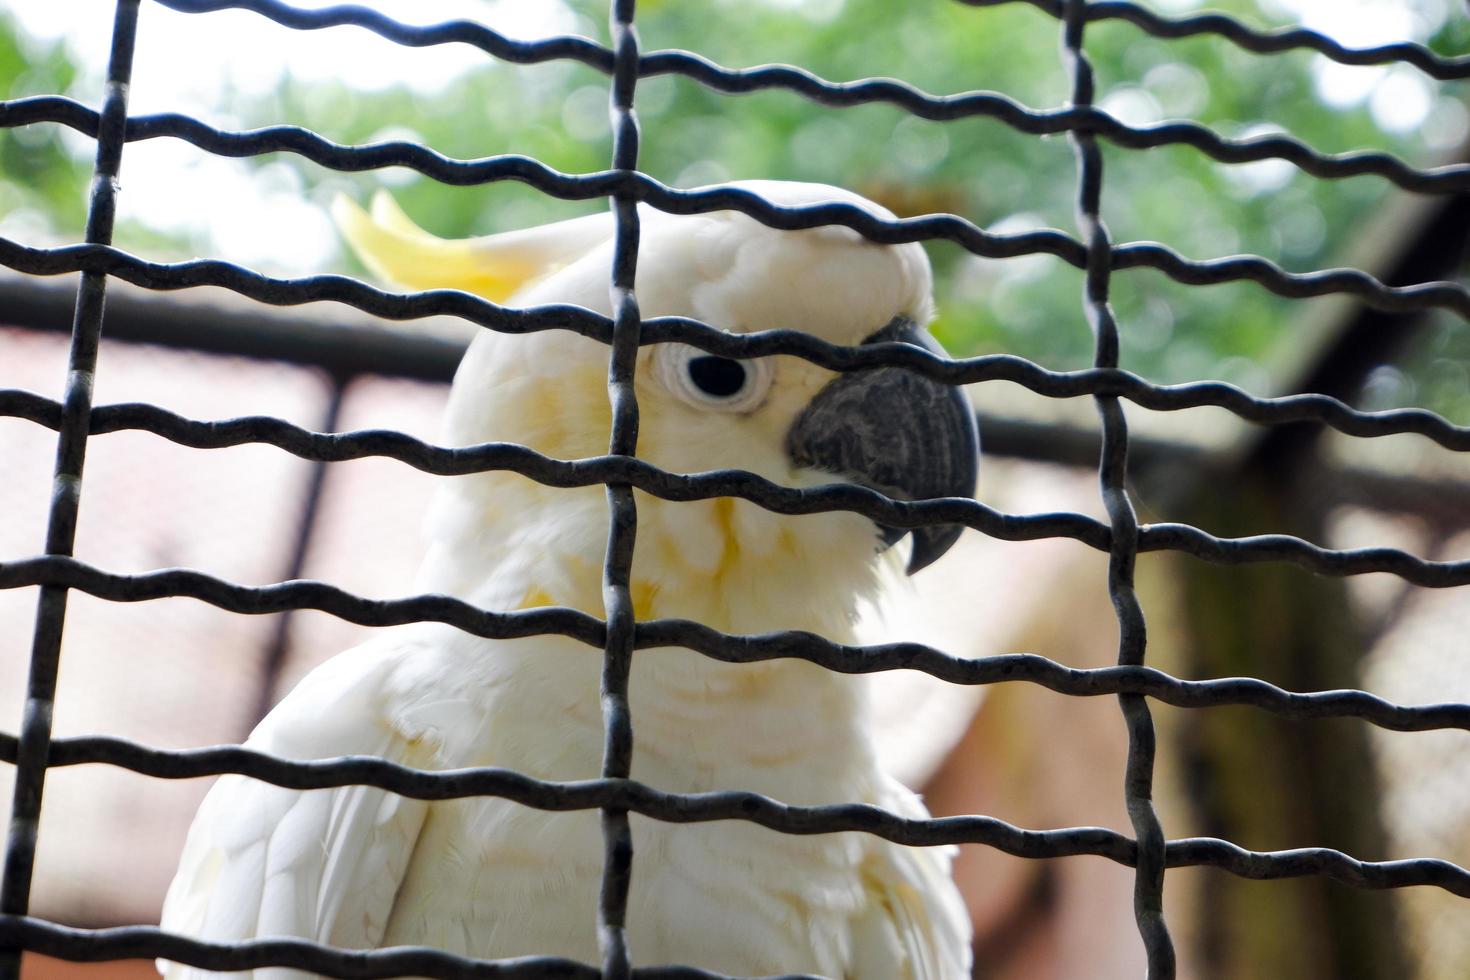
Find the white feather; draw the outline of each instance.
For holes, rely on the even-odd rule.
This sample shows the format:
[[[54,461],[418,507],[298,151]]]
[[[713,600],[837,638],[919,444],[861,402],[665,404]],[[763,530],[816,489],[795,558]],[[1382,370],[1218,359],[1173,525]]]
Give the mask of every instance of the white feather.
[[[277,935],[367,948],[378,943],[425,812],[424,804],[368,787],[347,787],[301,793],[232,775],[220,778],[207,796],[194,823],[162,913],[162,928],[219,943]],[[413,655],[412,646],[389,634],[341,655],[308,676],[255,731],[245,745],[289,758],[308,759],[353,754],[374,755],[412,766],[431,766],[434,753],[411,733],[395,726],[385,694],[393,671]],[[160,961],[160,968],[168,978],[202,978],[214,974]],[[292,971],[259,971],[284,980]]]

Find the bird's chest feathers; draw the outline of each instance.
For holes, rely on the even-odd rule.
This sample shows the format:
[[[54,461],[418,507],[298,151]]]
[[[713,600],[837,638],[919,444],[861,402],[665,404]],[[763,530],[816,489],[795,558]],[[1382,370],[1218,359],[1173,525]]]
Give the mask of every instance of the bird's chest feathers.
[[[736,788],[764,793],[794,803],[837,802],[852,793],[852,780],[866,774],[871,763],[863,680],[793,660],[727,665],[686,649],[662,648],[636,651],[629,685],[634,733],[633,777],[666,791],[696,792]],[[440,765],[447,767],[501,766],[553,781],[595,778],[600,772],[603,740],[600,698],[601,651],[567,638],[536,637],[510,641],[469,640],[475,647],[453,655],[474,674],[457,705],[464,722],[448,726],[442,697],[414,717],[434,716],[436,730],[452,727]]]
[[[633,778],[665,792],[753,791],[799,806],[872,799],[875,776],[861,680],[797,661],[747,665],[722,664],[686,650],[652,649],[635,653],[630,689],[634,743]],[[500,799],[474,798],[433,804],[388,939],[432,943],[476,955],[517,955],[552,949],[590,958],[597,952],[591,917],[566,912],[592,907],[604,855],[596,812],[546,813]],[[758,934],[773,928],[762,909],[789,909],[797,892],[803,898],[780,961],[832,974],[833,963],[806,947],[809,931],[840,937],[863,897],[854,890],[863,849],[849,834],[790,838],[752,825],[674,825],[633,817],[638,869],[634,896],[640,953],[655,962],[690,960],[689,937]],[[503,766],[551,781],[593,778],[599,772],[603,739],[598,694],[601,652],[562,636],[491,642],[443,628],[446,644],[433,647],[419,677],[439,676],[441,682],[399,694],[423,706],[414,719],[431,719],[444,750],[439,766]],[[720,961],[737,973],[770,973],[775,964],[743,960],[737,948]],[[446,669],[458,671],[453,699],[439,690]],[[749,899],[730,907],[731,891]],[[461,724],[449,721],[448,701]]]

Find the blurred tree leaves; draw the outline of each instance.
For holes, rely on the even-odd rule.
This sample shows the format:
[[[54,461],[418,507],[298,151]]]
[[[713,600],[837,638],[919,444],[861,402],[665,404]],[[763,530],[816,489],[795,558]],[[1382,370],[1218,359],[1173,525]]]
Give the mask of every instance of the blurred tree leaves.
[[[953,211],[995,231],[1073,227],[1074,162],[1066,137],[1028,137],[984,117],[943,124],[914,118],[889,106],[826,109],[783,91],[724,97],[684,78],[652,78],[639,83],[643,170],[678,187],[761,176],[820,181],[852,187],[905,214]],[[945,0],[896,5],[886,0],[715,0],[686,3],[644,1],[638,19],[645,49],[685,46],[730,67],[788,61],[836,81],[889,74],[937,94],[988,88],[1040,109],[1063,105],[1069,87],[1058,52],[1059,23],[1025,3],[978,9]],[[1456,91],[1405,69],[1338,69],[1306,51],[1258,57],[1217,38],[1157,40],[1124,23],[1104,20],[1088,27],[1087,49],[1097,69],[1099,105],[1132,124],[1191,117],[1232,137],[1285,129],[1325,152],[1378,147],[1430,166],[1464,138],[1466,113]],[[431,94],[401,86],[364,94],[338,82],[286,82],[270,97],[232,99],[219,116],[243,127],[293,122],[347,144],[407,136],[457,158],[520,152],[572,173],[604,169],[610,156],[604,75],[576,65],[509,66],[486,59],[484,67]],[[1254,251],[1297,271],[1339,264],[1353,257],[1356,232],[1387,196],[1388,184],[1374,176],[1321,182],[1279,161],[1227,167],[1186,146],[1127,152],[1105,144],[1104,214],[1116,240],[1159,240],[1196,259]],[[1253,285],[1186,288],[1142,270],[1114,277],[1125,367],[1165,383],[1218,377],[1267,393],[1271,364],[1313,303],[1284,301]],[[1089,364],[1093,342],[1081,312],[1079,273],[1045,256],[986,261],[941,242],[930,246],[938,274],[939,332],[954,353],[1011,352],[1060,370]],[[282,154],[317,202],[344,188],[361,198],[386,182],[414,217],[439,235],[471,235],[586,212],[598,204],[552,201],[518,184],[449,189],[401,171],[342,176]],[[52,126],[0,133],[0,206],[43,209],[59,230],[79,230],[87,160],[58,141]],[[1434,349],[1373,389],[1379,406],[1419,399],[1463,420],[1470,405],[1461,373],[1441,363],[1470,360],[1470,340],[1460,324],[1435,333]],[[68,91],[75,74],[56,49],[29,50],[5,18],[0,24],[0,70],[12,95]],[[1324,103],[1323,70],[1357,72],[1360,80],[1410,73],[1395,83],[1431,106],[1416,125],[1387,119],[1366,94]],[[1413,7],[1439,26],[1427,41],[1446,54],[1470,49],[1467,21],[1425,0]],[[1258,27],[1280,21],[1279,0],[1230,0],[1217,6]],[[568,0],[583,32],[605,40],[605,5],[599,0]]]
[[[31,126],[27,127],[0,129],[0,215],[24,214],[22,220],[41,232],[54,229],[75,232],[83,227],[85,219],[85,200],[75,189],[85,184],[91,168],[91,159],[67,150],[59,126]],[[78,76],[61,43],[40,44],[20,34],[10,13],[0,9],[0,92],[12,93],[8,96],[68,92]]]

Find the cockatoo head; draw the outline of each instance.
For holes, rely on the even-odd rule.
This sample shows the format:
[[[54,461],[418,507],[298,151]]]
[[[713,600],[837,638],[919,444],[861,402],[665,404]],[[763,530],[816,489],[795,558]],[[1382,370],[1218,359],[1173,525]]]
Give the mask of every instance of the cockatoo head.
[[[979,453],[971,410],[960,391],[895,368],[839,374],[792,356],[729,360],[680,343],[662,343],[641,349],[634,380],[640,414],[637,456],[675,473],[738,467],[795,488],[849,480],[904,499],[971,495]],[[738,333],[790,327],[841,346],[898,340],[938,349],[923,327],[931,315],[931,272],[920,245],[878,245],[843,227],[777,231],[735,211],[677,217],[642,207],[636,292],[643,317],[686,316]],[[871,595],[879,579],[880,557],[906,533],[848,512],[784,517],[737,498],[671,503],[639,493],[633,592],[638,617],[683,616],[741,632],[796,627],[831,631],[850,622],[859,599]],[[555,604],[601,612],[599,573],[609,517],[601,488],[552,489],[513,474],[493,473],[451,480],[432,517],[433,545],[423,585],[503,608]],[[370,214],[339,200],[336,218],[364,261],[383,278],[414,289],[459,288],[512,305],[573,304],[609,315],[614,222],[605,214],[467,241],[439,240],[416,227],[382,194]],[[564,460],[606,454],[610,427],[606,345],[561,330],[509,335],[487,330],[476,336],[455,378],[444,435],[451,445],[512,441]],[[839,200],[891,218],[883,208],[846,191],[823,185],[760,181],[741,185],[783,206]],[[937,559],[955,541],[959,528],[914,529],[907,565],[911,572]]]

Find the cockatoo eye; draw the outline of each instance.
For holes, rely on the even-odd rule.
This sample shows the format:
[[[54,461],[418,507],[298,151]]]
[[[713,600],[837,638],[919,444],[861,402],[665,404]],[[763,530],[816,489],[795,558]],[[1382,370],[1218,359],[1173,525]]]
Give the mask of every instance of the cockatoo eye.
[[[741,360],[717,356],[687,345],[666,344],[660,345],[655,356],[657,374],[664,385],[673,393],[691,405],[731,412],[750,412],[762,403],[770,387],[771,369],[767,359]]]

